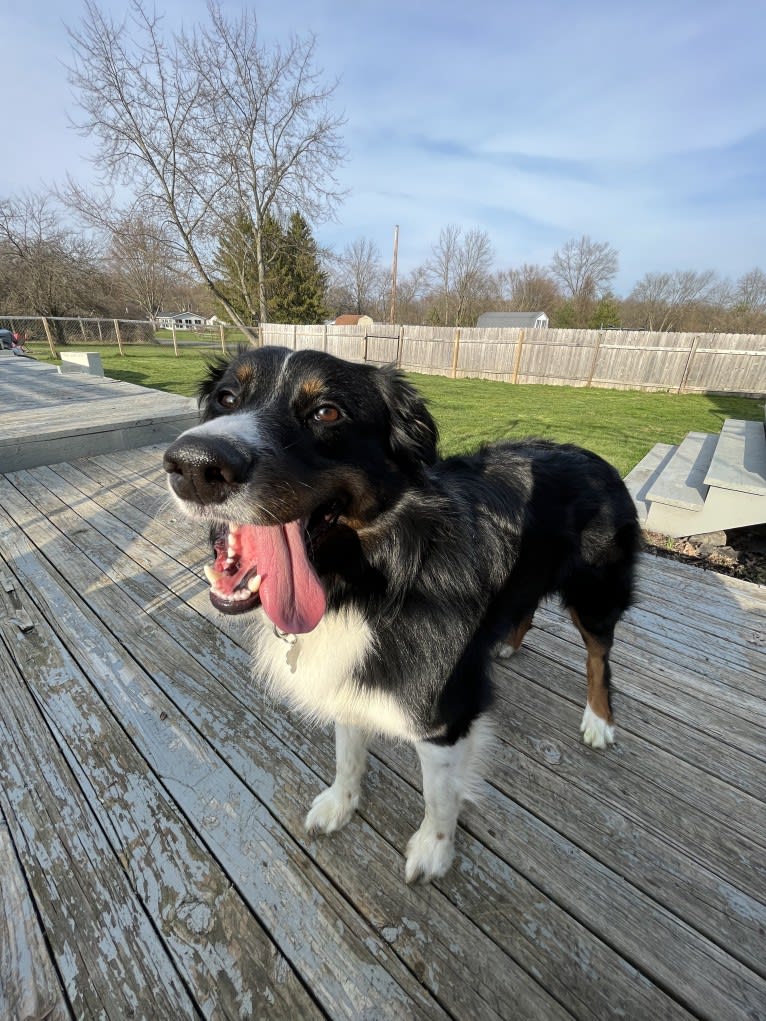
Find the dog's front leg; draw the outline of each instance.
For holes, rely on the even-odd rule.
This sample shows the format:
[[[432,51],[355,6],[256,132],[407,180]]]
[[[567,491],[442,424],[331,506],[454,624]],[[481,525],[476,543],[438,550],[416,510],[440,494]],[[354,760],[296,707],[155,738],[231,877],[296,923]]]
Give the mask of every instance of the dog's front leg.
[[[405,879],[407,883],[418,881],[428,882],[445,874],[451,865],[454,855],[454,838],[460,806],[465,793],[464,786],[466,759],[469,752],[469,741],[462,739],[451,745],[443,745],[430,742],[419,742],[416,746],[422,769],[425,814],[420,827],[409,840],[406,851]]]
[[[335,724],[336,744],[336,775],[333,784],[316,797],[306,818],[305,827],[310,833],[317,832],[328,834],[340,829],[349,822],[359,803],[362,778],[366,767],[368,736],[366,732],[358,728]]]

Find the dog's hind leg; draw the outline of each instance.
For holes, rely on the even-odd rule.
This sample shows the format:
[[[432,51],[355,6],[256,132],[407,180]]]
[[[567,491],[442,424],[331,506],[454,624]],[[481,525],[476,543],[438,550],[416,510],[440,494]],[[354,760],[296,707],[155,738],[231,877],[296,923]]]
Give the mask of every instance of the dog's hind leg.
[[[613,634],[613,626],[597,630],[586,627],[580,615],[573,607],[569,607],[569,612],[584,642],[587,653],[587,677],[588,687],[587,702],[580,728],[585,743],[598,750],[614,743],[615,736],[611,706],[610,689],[611,672],[609,658]]]
[[[427,741],[416,743],[416,750],[421,763],[425,812],[422,824],[409,840],[406,851],[405,879],[408,884],[417,881],[428,882],[445,874],[451,865],[454,855],[454,839],[461,803],[472,796],[481,778],[482,762],[491,738],[491,729],[486,716],[474,720],[467,735],[450,745]]]
[[[499,658],[503,659],[510,658],[520,647],[525,636],[532,626],[534,615],[534,610],[524,616],[520,621],[511,628],[503,641],[499,642],[495,649],[495,655]]]
[[[362,778],[366,767],[368,738],[367,733],[359,728],[335,724],[336,748],[336,774],[333,784],[320,793],[314,800],[305,821],[305,828],[310,833],[318,832],[328,834],[340,829],[347,824],[357,809],[360,797]]]

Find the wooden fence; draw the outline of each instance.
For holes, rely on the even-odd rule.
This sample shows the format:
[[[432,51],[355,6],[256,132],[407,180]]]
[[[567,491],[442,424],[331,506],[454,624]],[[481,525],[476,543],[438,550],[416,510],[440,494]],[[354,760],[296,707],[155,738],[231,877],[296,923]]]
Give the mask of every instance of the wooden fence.
[[[481,328],[455,328],[375,324],[371,326],[301,325],[263,324],[261,332],[262,342],[300,349],[319,349],[350,360],[379,364],[392,363],[407,371],[458,378],[475,377],[512,382],[680,392],[734,393],[758,397],[766,394],[766,336],[733,334],[663,333],[642,331]]]

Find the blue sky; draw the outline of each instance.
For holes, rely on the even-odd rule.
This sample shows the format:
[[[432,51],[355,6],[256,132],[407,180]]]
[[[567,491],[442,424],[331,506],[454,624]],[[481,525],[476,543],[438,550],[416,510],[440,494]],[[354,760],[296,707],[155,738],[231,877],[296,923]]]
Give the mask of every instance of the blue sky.
[[[624,295],[646,271],[710,268],[734,278],[756,265],[766,267],[766,5],[760,0],[660,0],[626,3],[591,0],[539,0],[535,3],[437,0],[272,0],[253,5],[265,39],[315,32],[318,60],[328,76],[341,78],[334,99],[347,118],[345,140],[350,155],[340,177],[349,194],[334,222],[314,228],[319,241],[339,249],[362,235],[375,241],[388,264],[395,223],[400,225],[400,268],[405,271],[424,261],[441,228],[449,223],[488,231],[500,270],[527,262],[548,263],[555,248],[581,233],[612,244],[621,255],[616,290]],[[63,65],[69,51],[64,22],[75,23],[81,7],[52,0],[1,0],[0,37],[3,41],[3,99],[0,105],[0,198],[62,180],[67,172],[83,182],[91,175],[89,144],[67,125],[75,109]],[[203,0],[156,0],[169,26],[206,17]],[[101,6],[120,14],[125,4],[101,0]],[[224,0],[223,9],[235,13],[242,4]]]

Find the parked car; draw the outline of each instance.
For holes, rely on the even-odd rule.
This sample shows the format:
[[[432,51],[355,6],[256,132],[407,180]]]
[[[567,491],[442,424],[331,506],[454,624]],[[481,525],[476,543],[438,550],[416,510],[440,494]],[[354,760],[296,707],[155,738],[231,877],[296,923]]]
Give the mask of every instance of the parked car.
[[[10,330],[2,328],[0,331],[0,349],[7,350],[14,348],[14,341],[13,334]]]

